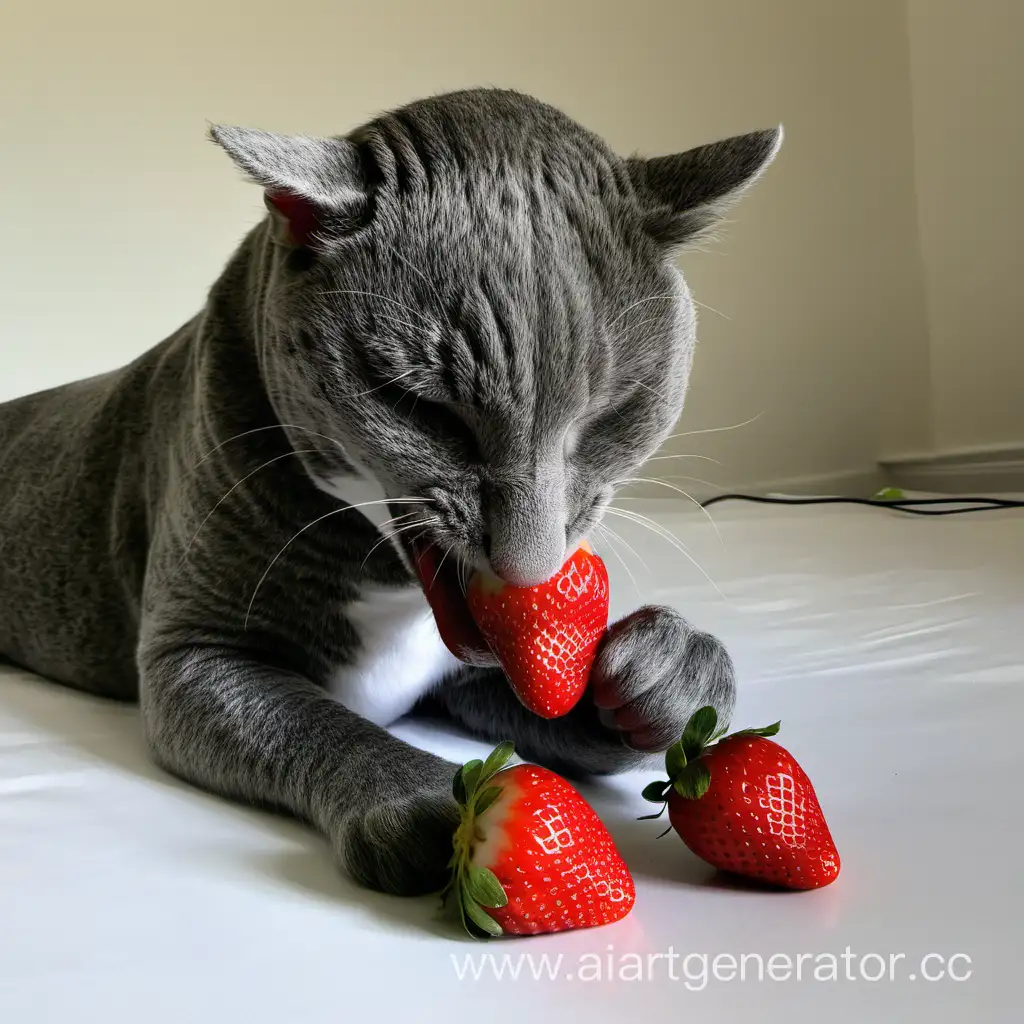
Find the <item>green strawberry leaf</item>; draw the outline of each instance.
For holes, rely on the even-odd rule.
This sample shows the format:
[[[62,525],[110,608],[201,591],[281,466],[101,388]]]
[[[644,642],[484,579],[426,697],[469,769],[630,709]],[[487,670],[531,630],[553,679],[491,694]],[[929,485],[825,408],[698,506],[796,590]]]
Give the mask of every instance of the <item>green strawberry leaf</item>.
[[[897,501],[905,499],[905,494],[901,489],[894,487],[884,487],[876,492],[872,497],[872,500],[879,501]]]
[[[465,891],[472,900],[485,907],[498,908],[506,906],[508,901],[501,883],[491,870],[485,867],[469,865],[464,885]]]
[[[467,801],[473,798],[475,791],[483,766],[483,762],[479,759],[473,759],[464,765],[462,771],[463,782],[466,793]]]
[[[466,792],[463,777],[463,768],[460,767],[454,774],[452,788],[453,797],[460,806],[466,805]]]
[[[514,753],[514,746],[512,741],[505,741],[495,748],[487,757],[483,764],[481,776],[481,781],[485,781],[504,767]]]
[[[749,736],[770,737],[775,735],[780,731],[781,721],[777,721],[766,727],[744,729],[732,734],[729,738],[737,736]]]
[[[465,909],[461,892],[456,892],[454,900],[450,899],[453,890],[448,889],[443,898],[443,909],[451,916],[453,913],[451,909],[453,905],[463,929],[469,933],[469,927],[466,920]]]
[[[666,750],[666,769],[669,776],[670,780],[674,780],[685,768],[688,762],[687,756],[683,746],[682,741],[678,741]]]
[[[710,786],[711,778],[710,772],[704,763],[700,761],[696,761],[689,764],[679,776],[673,780],[673,788],[681,796],[688,799],[699,799],[704,796]]]
[[[503,935],[503,928],[475,902],[469,898],[464,898],[462,903],[466,918],[487,936],[496,937]]]
[[[701,708],[692,715],[686,725],[680,742],[688,760],[692,760],[699,756],[716,730],[717,724],[717,712],[713,706],[706,706]]]
[[[498,786],[490,786],[483,790],[477,798],[474,808],[475,815],[479,816],[491,806],[501,795],[503,791],[502,787]]]
[[[668,803],[663,802],[661,806],[656,813],[640,816],[638,816],[637,820],[654,820],[660,818],[665,811]]]
[[[664,802],[667,790],[671,787],[671,783],[664,780],[657,780],[644,787],[641,794],[644,799],[651,802],[660,803]]]

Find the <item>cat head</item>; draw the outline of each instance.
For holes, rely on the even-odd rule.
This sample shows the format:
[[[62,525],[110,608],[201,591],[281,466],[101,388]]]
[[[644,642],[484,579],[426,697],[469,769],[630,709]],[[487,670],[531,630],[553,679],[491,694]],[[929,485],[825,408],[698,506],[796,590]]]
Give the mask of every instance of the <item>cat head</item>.
[[[776,156],[782,129],[755,132],[671,156],[623,159],[566,115],[527,96],[504,90],[474,90],[432,97],[378,117],[343,138],[308,138],[217,126],[211,135],[265,191],[267,266],[260,293],[258,349],[269,394],[281,421],[305,430],[292,438],[317,484],[340,495],[354,473],[376,482],[390,498],[421,498],[422,507],[396,505],[399,526],[424,535],[464,565],[483,564],[514,584],[525,585],[547,579],[599,518],[617,486],[659,447],[682,410],[695,342],[695,310],[674,260],[676,251],[704,233]]]

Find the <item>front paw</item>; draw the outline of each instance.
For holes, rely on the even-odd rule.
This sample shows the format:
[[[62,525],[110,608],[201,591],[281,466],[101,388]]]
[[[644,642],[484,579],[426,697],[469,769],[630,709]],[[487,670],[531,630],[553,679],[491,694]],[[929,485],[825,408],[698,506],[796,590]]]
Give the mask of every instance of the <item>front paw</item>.
[[[458,766],[424,753],[414,771],[400,770],[392,776],[364,780],[353,807],[345,816],[333,837],[336,853],[346,871],[359,883],[372,889],[405,896],[441,891],[446,881],[453,845],[453,835],[459,819],[452,793],[452,781]]]
[[[687,620],[668,607],[645,606],[611,626],[601,645],[591,675],[592,694],[604,724],[618,731],[631,748],[647,751],[664,750],[679,737],[692,712],[709,704],[718,712],[719,725],[727,726],[736,700],[733,662],[721,642],[712,635],[697,631]]]

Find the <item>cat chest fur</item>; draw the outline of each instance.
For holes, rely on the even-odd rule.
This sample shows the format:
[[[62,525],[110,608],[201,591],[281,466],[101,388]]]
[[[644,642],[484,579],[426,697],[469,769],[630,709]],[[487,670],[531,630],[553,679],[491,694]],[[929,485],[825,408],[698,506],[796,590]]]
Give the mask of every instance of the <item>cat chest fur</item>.
[[[342,611],[360,637],[360,645],[349,662],[335,668],[330,680],[330,689],[334,697],[351,710],[380,725],[388,724],[410,711],[416,702],[443,678],[459,668],[460,663],[442,643],[429,607],[419,587],[401,588],[369,587],[363,590],[358,600],[346,605]]]

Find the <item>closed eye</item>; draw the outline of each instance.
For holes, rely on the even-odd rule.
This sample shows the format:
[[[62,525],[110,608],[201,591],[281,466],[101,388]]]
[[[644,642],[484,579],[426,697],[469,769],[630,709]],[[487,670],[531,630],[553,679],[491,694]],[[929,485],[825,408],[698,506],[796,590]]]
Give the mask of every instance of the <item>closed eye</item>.
[[[644,446],[648,435],[647,416],[649,396],[642,392],[630,395],[625,400],[601,403],[580,425],[578,439],[575,446],[575,460],[579,463],[588,464],[596,468],[631,461],[635,452]]]
[[[458,446],[460,456],[476,461],[480,459],[480,454],[475,435],[470,425],[451,404],[444,401],[425,397],[395,384],[387,389],[386,400],[394,412],[411,425],[428,433],[442,443]]]

